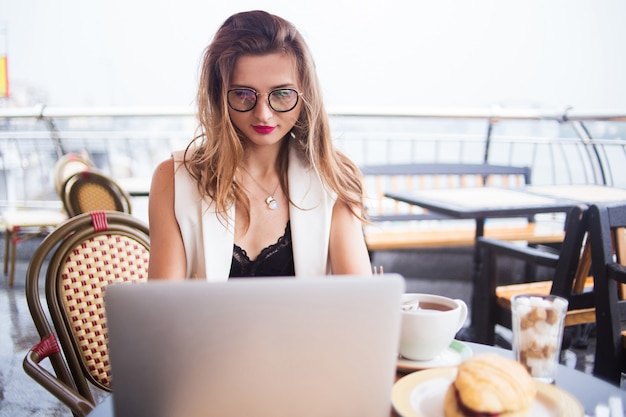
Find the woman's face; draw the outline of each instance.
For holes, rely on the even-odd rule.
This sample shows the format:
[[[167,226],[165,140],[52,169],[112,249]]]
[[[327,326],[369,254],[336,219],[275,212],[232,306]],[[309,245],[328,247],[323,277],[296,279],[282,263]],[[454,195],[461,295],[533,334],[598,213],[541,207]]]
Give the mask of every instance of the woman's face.
[[[297,120],[302,102],[301,98],[297,98],[297,104],[292,110],[285,112],[277,112],[269,106],[268,95],[273,91],[279,89],[293,89],[299,91],[295,59],[291,55],[279,53],[259,56],[243,56],[237,59],[228,90],[237,89],[244,89],[253,90],[257,92],[256,105],[250,110],[245,112],[237,111],[229,106],[229,114],[232,122],[243,134],[252,143],[259,146],[277,144],[291,130]],[[289,106],[290,100],[296,100],[295,96],[286,91],[274,93],[272,100],[274,107]],[[254,95],[250,91],[240,90],[236,93],[231,93],[230,101],[236,107],[242,106],[242,102],[246,100],[254,100]]]

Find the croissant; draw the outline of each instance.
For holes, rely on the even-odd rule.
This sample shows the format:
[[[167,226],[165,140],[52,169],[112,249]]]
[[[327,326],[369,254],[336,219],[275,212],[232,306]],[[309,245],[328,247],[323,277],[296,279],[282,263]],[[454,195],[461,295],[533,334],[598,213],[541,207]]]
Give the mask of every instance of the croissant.
[[[519,417],[527,415],[536,398],[536,387],[535,383],[524,366],[514,360],[494,354],[489,353],[475,356],[461,363],[455,379],[448,389],[444,399],[444,412],[446,417],[469,417],[486,416]]]

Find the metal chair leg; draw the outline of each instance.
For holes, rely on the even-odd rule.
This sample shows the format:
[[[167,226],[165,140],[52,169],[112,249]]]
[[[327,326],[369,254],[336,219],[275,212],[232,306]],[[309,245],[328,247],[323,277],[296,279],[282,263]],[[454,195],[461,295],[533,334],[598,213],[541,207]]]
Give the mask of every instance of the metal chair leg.
[[[7,228],[5,231],[5,247],[4,268],[4,274],[6,275],[8,272],[9,252],[10,236],[11,238],[12,233],[12,229]]]

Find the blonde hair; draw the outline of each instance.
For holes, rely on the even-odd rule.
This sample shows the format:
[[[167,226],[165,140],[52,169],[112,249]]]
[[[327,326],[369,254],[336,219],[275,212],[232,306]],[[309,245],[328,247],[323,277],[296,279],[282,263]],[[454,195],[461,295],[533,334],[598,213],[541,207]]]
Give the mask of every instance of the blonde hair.
[[[187,149],[185,156],[185,167],[197,182],[200,193],[209,197],[214,201],[217,211],[227,220],[226,210],[233,202],[240,203],[249,215],[249,202],[244,192],[233,183],[244,154],[244,145],[229,117],[226,91],[230,83],[231,74],[238,58],[247,55],[257,56],[275,53],[285,53],[295,58],[302,104],[298,119],[289,136],[285,138],[277,162],[282,189],[287,190],[287,173],[289,141],[299,156],[317,171],[325,185],[336,193],[339,201],[346,203],[357,217],[363,220],[363,190],[360,171],[356,165],[333,146],[328,117],[323,102],[314,63],[309,50],[302,36],[290,22],[263,11],[250,11],[236,14],[228,18],[219,29],[204,54],[197,97],[199,132]]]

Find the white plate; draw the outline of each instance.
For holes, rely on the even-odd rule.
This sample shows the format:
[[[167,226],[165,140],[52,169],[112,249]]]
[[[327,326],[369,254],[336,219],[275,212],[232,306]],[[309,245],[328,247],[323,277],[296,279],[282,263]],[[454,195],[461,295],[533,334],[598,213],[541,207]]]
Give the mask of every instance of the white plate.
[[[420,371],[409,374],[398,380],[394,385],[392,391],[392,404],[397,413],[402,417],[444,417],[443,402],[446,391],[456,375],[457,367],[447,367]],[[555,386],[539,382],[535,382],[537,386],[537,397],[528,415],[535,417],[584,417],[584,411],[580,402],[567,392]]]
[[[397,365],[397,370],[403,372],[411,372],[419,370],[434,368],[455,366],[473,355],[471,348],[465,344],[457,340],[453,340],[448,348],[444,352],[432,359],[427,361],[417,361],[408,359],[401,356],[398,358]]]

